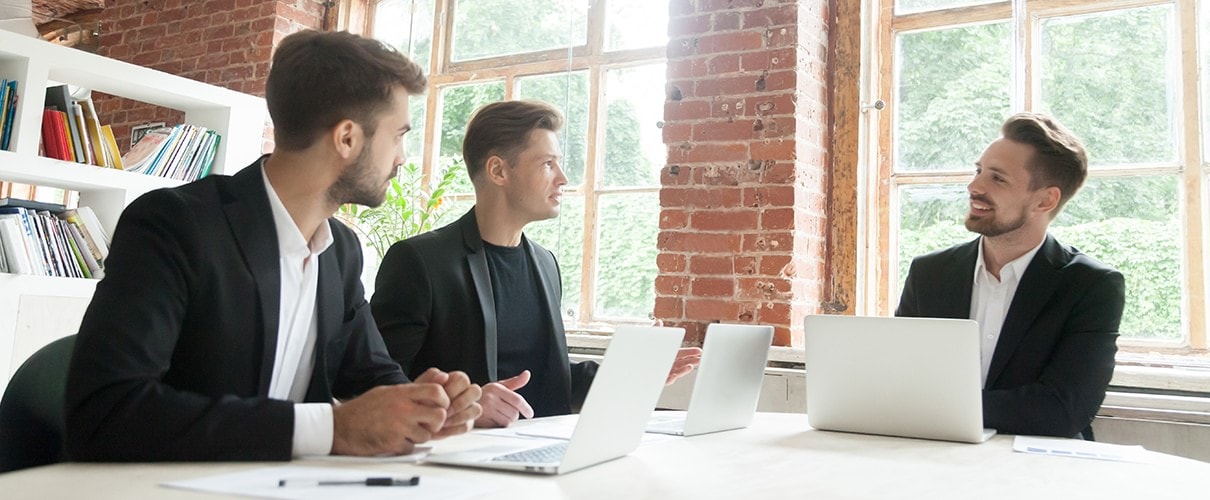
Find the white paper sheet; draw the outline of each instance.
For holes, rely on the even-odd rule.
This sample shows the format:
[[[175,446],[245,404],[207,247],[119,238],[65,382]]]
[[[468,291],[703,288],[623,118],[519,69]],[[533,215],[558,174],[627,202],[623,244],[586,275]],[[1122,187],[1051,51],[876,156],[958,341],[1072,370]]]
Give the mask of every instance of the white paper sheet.
[[[295,486],[279,487],[279,481],[283,479],[342,480],[363,480],[370,477],[393,476],[388,472],[331,468],[289,466],[259,468],[238,472],[164,483],[160,486],[196,491],[261,498],[283,499],[324,500],[335,498],[346,499],[395,499],[405,496],[410,499],[459,499],[480,496],[495,490],[489,480],[469,481],[438,477],[422,476],[417,486],[375,486],[353,485],[327,486]],[[411,477],[412,474],[397,474],[396,477]]]
[[[545,422],[536,422],[532,424],[507,428],[475,431],[480,434],[504,437],[536,439],[543,439],[570,440],[571,436],[575,429],[576,421],[564,419],[559,421]],[[645,445],[679,438],[678,436],[648,433],[644,433],[640,444]]]
[[[1148,463],[1155,462],[1155,454],[1138,445],[1121,445],[1072,439],[1019,435],[1014,438],[1013,448],[1015,452],[1039,454],[1077,458],[1129,462]]]

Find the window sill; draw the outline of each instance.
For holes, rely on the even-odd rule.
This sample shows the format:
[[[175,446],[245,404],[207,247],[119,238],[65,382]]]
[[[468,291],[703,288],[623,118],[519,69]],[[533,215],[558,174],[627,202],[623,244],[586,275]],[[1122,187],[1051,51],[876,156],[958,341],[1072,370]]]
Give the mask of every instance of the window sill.
[[[1194,366],[1139,366],[1121,357],[1099,415],[1132,419],[1210,425],[1210,368]],[[769,351],[769,364],[765,374],[802,376],[805,362],[805,353],[802,348],[784,347],[771,347]],[[608,345],[610,337],[607,333],[588,333],[581,332],[567,334],[568,349],[579,359],[599,359]]]
[[[1111,384],[1111,390],[1115,389],[1125,393],[1153,392],[1181,396],[1210,396],[1210,364],[1191,362],[1165,358],[1158,364],[1155,357],[1129,352],[1119,353],[1117,366]],[[579,330],[566,335],[569,351],[584,354],[602,354],[608,345],[610,336],[608,331]],[[769,366],[780,368],[802,368],[805,362],[805,354],[802,348],[788,347],[771,347],[769,351]]]

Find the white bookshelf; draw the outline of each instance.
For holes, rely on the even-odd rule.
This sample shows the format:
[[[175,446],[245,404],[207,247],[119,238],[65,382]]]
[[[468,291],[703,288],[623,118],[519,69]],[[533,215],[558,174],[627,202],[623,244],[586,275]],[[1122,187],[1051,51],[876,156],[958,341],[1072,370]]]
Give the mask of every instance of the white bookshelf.
[[[216,130],[222,136],[211,173],[231,174],[255,160],[260,154],[266,115],[263,99],[6,31],[0,30],[0,78],[17,79],[19,98],[9,151],[0,151],[0,180],[79,191],[81,205],[91,206],[106,230],[111,234],[123,209],[138,196],[155,189],[180,185],[180,181],[46,158],[38,155],[45,88],[56,85],[67,84],[184,112],[184,122]],[[60,337],[76,332],[84,309],[96,286],[93,280],[0,274],[0,393],[13,373],[35,349]],[[109,123],[105,116],[99,117],[103,124]]]

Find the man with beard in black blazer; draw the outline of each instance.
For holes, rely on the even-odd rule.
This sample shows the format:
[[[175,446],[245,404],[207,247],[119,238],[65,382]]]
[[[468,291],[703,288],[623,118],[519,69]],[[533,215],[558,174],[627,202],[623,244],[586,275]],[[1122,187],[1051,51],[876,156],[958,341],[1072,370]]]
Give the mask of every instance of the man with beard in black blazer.
[[[1118,271],[1058,241],[1048,233],[1049,224],[1080,187],[1087,176],[1087,156],[1080,140],[1051,118],[1041,114],[1023,113],[1010,117],[1002,126],[1001,137],[990,144],[976,163],[975,175],[968,186],[970,202],[965,226],[981,236],[970,242],[916,258],[912,263],[896,314],[900,316],[974,319],[979,323],[984,383],[982,395],[984,426],[1005,433],[1092,438],[1091,423],[1103,400],[1114,369],[1118,330],[1124,306],[1124,279]]]
[[[71,459],[89,461],[193,461],[282,460],[309,454],[376,455],[410,453],[416,443],[467,431],[481,410],[477,403],[480,391],[464,374],[429,370],[410,381],[390,358],[372,320],[361,283],[361,247],[352,231],[331,216],[343,203],[382,204],[388,182],[403,162],[402,137],[410,128],[407,96],[425,91],[426,80],[418,66],[380,42],[347,33],[304,31],[285,37],[276,50],[266,86],[266,100],[274,125],[275,151],[231,176],[211,176],[183,186],[149,192],[128,206],[117,223],[106,271],[82,320],[69,370],[66,391],[66,443]]]

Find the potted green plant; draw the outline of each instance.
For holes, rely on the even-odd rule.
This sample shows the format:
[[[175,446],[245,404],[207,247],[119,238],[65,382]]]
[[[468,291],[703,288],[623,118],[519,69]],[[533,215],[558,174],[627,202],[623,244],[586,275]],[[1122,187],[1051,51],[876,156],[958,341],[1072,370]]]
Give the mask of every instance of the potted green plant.
[[[446,192],[460,171],[460,160],[434,177],[431,186],[425,186],[423,169],[412,163],[402,166],[397,176],[391,180],[384,202],[380,206],[372,208],[351,204],[343,206],[339,212],[340,216],[363,237],[365,243],[376,251],[380,262],[391,245],[403,239],[429,231],[447,208],[443,203]]]

